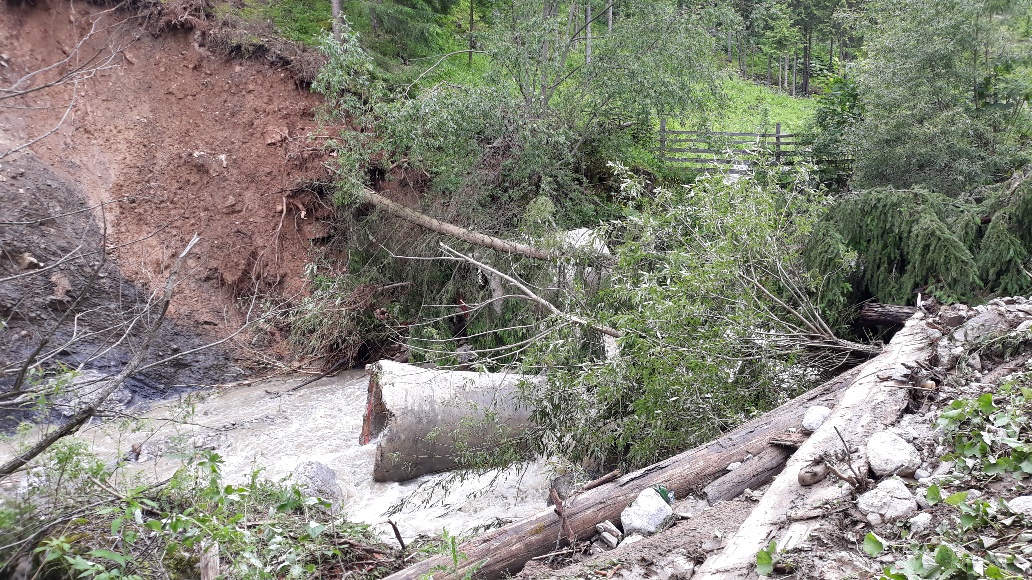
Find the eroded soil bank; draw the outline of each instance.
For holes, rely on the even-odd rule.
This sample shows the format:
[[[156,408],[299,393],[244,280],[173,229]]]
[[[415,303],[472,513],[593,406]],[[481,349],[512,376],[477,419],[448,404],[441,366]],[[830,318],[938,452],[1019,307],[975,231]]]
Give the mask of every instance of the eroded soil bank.
[[[0,10],[0,85],[13,88],[0,103],[0,155],[32,143],[0,160],[5,189],[0,221],[29,223],[3,226],[4,277],[29,272],[18,262],[26,252],[41,265],[52,265],[78,246],[79,255],[28,284],[3,284],[0,307],[11,325],[4,333],[5,361],[17,356],[59,315],[62,303],[51,295],[76,296],[103,242],[111,263],[104,282],[91,291],[93,305],[121,312],[163,284],[176,257],[195,233],[202,239],[188,258],[169,311],[171,334],[157,349],[187,349],[201,343],[223,339],[240,329],[250,311],[252,319],[303,293],[312,240],[326,236],[331,209],[312,191],[300,191],[297,184],[318,182],[327,176],[320,147],[307,138],[318,130],[313,111],[320,101],[281,70],[260,59],[241,60],[211,53],[194,31],[176,28],[160,30],[143,16],[86,3],[6,2]],[[182,361],[190,376],[161,376],[159,390],[175,384],[216,384],[240,378],[228,370],[232,365],[246,369],[281,361],[288,355],[281,329],[271,320],[260,329],[243,332],[201,361]],[[124,358],[114,349],[98,365],[116,365]],[[62,219],[59,214],[88,207],[90,211]],[[85,341],[78,350],[94,349],[97,342]],[[68,348],[65,360],[75,362],[75,348]]]

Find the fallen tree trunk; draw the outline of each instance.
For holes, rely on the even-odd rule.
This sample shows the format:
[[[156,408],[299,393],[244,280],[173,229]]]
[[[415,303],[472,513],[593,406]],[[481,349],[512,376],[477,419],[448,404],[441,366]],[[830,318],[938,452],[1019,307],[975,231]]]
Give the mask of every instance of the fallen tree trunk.
[[[744,463],[736,469],[722,476],[708,484],[702,491],[702,495],[711,505],[721,501],[729,500],[737,497],[747,489],[757,489],[769,482],[782,471],[788,458],[792,455],[792,450],[783,447],[771,445],[755,457]]]
[[[516,441],[531,427],[530,410],[517,404],[517,388],[522,381],[540,381],[538,377],[506,373],[484,373],[425,368],[384,360],[371,365],[366,408],[360,442],[363,446],[378,437],[373,474],[374,481],[405,481],[425,474],[462,468],[463,456],[485,453]]]
[[[741,426],[720,438],[651,466],[623,476],[612,482],[573,496],[564,502],[565,521],[575,536],[583,538],[595,534],[594,526],[605,519],[618,521],[621,511],[644,489],[661,483],[682,497],[723,475],[730,463],[744,460],[748,455],[759,456],[769,448],[768,440],[800,425],[802,417],[808,407],[818,405],[833,407],[840,394],[858,375],[860,369],[854,369]],[[559,516],[550,509],[529,518],[498,529],[464,543],[457,549],[466,557],[454,567],[450,556],[439,556],[423,561],[390,576],[388,580],[414,580],[430,572],[439,577],[460,577],[473,572],[477,578],[496,578],[517,573],[532,558],[553,551],[565,533]]]
[[[550,260],[553,256],[546,251],[524,244],[498,238],[466,229],[456,225],[444,222],[390,200],[378,194],[367,188],[363,188],[359,193],[359,200],[384,210],[394,216],[426,229],[464,241],[471,244],[496,250],[507,253],[520,255],[539,260]]]
[[[909,400],[909,384],[901,381],[901,363],[927,360],[932,354],[930,339],[939,334],[918,318],[912,318],[892,340],[885,352],[861,367],[862,374],[846,391],[828,419],[801,445],[738,531],[731,535],[722,552],[706,560],[693,578],[697,580],[728,580],[746,577],[754,570],[757,553],[775,539],[780,550],[787,543],[802,540],[797,529],[806,525],[792,527],[790,523],[824,515],[830,496],[845,494],[841,499],[849,499],[850,488],[842,489],[835,477],[830,477],[815,485],[806,488],[798,482],[799,471],[815,459],[833,451],[842,449],[842,436],[850,450],[858,450],[849,461],[849,473],[854,471],[865,480],[868,469],[865,447],[866,440],[877,431],[883,430],[896,421]]]
[[[916,313],[918,309],[912,306],[903,306],[868,302],[863,305],[859,317],[859,322],[871,325],[894,326],[902,325]]]

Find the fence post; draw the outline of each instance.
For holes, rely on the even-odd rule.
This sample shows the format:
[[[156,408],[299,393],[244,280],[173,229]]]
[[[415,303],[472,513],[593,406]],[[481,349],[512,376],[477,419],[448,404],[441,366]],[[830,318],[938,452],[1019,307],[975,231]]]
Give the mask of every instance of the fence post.
[[[781,154],[781,124],[776,122],[775,139],[775,159],[776,163],[780,164]]]
[[[666,159],[666,142],[667,138],[666,119],[665,117],[660,117],[660,155],[663,161],[667,160]]]

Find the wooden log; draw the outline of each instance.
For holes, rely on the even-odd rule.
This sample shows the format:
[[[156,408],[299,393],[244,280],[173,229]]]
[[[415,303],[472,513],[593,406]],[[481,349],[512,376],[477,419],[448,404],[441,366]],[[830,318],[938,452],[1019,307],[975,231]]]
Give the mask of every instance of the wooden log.
[[[482,233],[469,230],[437,219],[402,205],[382,196],[367,188],[363,188],[358,193],[359,201],[370,204],[389,213],[394,216],[426,229],[467,242],[471,244],[496,250],[501,252],[520,255],[539,260],[548,260],[554,257],[549,252],[524,244],[487,235]]]
[[[859,317],[860,322],[871,325],[894,326],[902,325],[917,312],[918,308],[911,306],[903,306],[868,302],[863,305]]]
[[[792,454],[793,450],[780,446],[772,445],[737,468],[713,481],[702,490],[703,497],[711,504],[732,499],[738,496],[747,489],[757,489],[767,484],[784,469],[787,460]]]
[[[863,365],[860,376],[846,391],[828,419],[801,446],[788,462],[782,474],[773,482],[748,518],[730,538],[722,552],[707,559],[697,571],[694,580],[729,580],[747,577],[754,569],[757,553],[774,538],[780,547],[789,536],[798,541],[798,528],[791,529],[791,522],[824,515],[822,506],[838,483],[833,476],[811,487],[801,486],[798,480],[799,470],[829,451],[842,449],[839,432],[850,448],[857,448],[860,454],[851,460],[857,472],[865,478],[868,468],[863,452],[866,441],[874,432],[883,430],[896,421],[910,399],[908,385],[896,380],[879,378],[891,375],[902,364],[928,359],[932,353],[930,339],[933,332],[921,317],[915,315],[895,337],[882,354]]]
[[[485,373],[422,368],[383,359],[370,366],[366,411],[359,443],[365,445],[377,438],[373,478],[376,482],[406,481],[425,474],[460,468],[464,453],[477,453],[493,449],[531,429],[530,410],[518,403],[517,390],[522,381],[536,382],[538,377],[507,373]]]
[[[564,503],[565,518],[575,536],[584,538],[594,534],[594,525],[604,520],[618,520],[621,512],[643,489],[661,484],[682,497],[726,473],[727,464],[742,460],[749,454],[758,456],[769,448],[767,440],[799,425],[808,406],[819,405],[833,407],[839,396],[858,375],[859,369],[853,369],[767,413],[744,424],[718,439],[653,465],[623,476],[615,481],[567,499]],[[458,549],[466,558],[453,568],[450,556],[439,556],[423,561],[389,576],[388,580],[414,580],[433,571],[436,578],[461,577],[473,571],[478,578],[497,578],[518,573],[525,563],[534,557],[551,552],[565,535],[560,518],[551,508],[522,521],[513,523],[463,543]]]

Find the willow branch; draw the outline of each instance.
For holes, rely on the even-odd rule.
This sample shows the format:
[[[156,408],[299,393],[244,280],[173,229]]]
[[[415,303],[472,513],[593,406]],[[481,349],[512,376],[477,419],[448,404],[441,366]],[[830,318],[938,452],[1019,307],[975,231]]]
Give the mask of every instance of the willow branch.
[[[614,338],[622,338],[625,333],[607,326],[591,322],[581,317],[564,312],[551,303],[539,296],[523,283],[512,277],[488,265],[478,261],[471,257],[461,253],[441,242],[441,247],[447,252],[468,262],[481,269],[497,275],[515,286],[524,294],[533,301],[543,306],[555,315],[583,326],[589,327]]]

